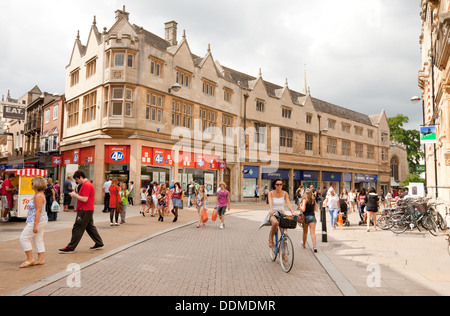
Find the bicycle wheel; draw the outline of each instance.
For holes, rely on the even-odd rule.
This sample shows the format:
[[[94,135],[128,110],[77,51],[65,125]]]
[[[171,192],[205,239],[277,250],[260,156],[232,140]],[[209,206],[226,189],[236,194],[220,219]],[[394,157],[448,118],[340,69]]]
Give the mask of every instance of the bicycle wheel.
[[[409,224],[407,219],[406,216],[402,215],[393,215],[391,218],[392,222],[392,226],[391,226],[390,230],[395,233],[398,234],[404,233],[407,229]]]
[[[393,224],[392,221],[391,216],[389,215],[383,215],[377,219],[377,225],[380,229],[385,230],[387,230],[391,228]]]
[[[426,227],[428,230],[433,236],[437,236],[439,232],[438,229],[438,227],[433,217],[434,216],[428,215],[425,219]]]
[[[442,215],[438,212],[436,212],[437,214],[436,220],[436,224],[437,224],[440,230],[445,231],[447,228],[447,224]]]
[[[282,269],[284,272],[289,273],[291,270],[293,266],[294,260],[294,251],[293,244],[289,236],[285,235],[284,235],[282,240],[280,244],[280,250],[279,248],[280,256],[280,261]]]
[[[449,256],[450,254],[450,236],[448,239],[448,247],[447,245],[448,251]]]

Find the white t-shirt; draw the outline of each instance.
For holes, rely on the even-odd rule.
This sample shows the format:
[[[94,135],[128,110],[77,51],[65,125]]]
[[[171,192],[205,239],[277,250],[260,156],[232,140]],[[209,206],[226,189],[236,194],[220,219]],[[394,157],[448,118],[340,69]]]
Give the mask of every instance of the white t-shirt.
[[[332,195],[327,195],[327,204],[328,208],[334,210],[339,209],[339,204],[338,206],[339,201],[339,197],[336,193],[333,197]]]

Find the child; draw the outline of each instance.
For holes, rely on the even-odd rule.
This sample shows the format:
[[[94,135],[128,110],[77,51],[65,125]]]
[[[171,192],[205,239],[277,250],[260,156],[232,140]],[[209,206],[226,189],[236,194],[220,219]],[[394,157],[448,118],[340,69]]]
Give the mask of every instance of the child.
[[[141,189],[141,205],[140,214],[141,214],[145,217],[146,206],[147,202],[146,190],[145,189]]]

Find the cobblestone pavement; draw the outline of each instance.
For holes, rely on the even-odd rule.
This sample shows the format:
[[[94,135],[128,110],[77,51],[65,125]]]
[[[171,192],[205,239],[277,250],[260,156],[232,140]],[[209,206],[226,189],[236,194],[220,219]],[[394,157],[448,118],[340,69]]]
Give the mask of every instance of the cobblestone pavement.
[[[268,236],[268,228],[257,229],[266,211],[250,211],[227,216],[225,229],[219,230],[219,223],[208,222],[205,227],[198,228],[193,224],[158,236],[116,254],[82,270],[80,274],[80,287],[68,288],[67,277],[30,295],[55,295],[62,296],[93,295],[198,296],[271,296],[294,295],[343,295],[310,250],[300,248],[300,233],[298,229],[289,233],[295,245],[295,265],[289,274],[282,272],[278,259],[275,263],[269,259]]]

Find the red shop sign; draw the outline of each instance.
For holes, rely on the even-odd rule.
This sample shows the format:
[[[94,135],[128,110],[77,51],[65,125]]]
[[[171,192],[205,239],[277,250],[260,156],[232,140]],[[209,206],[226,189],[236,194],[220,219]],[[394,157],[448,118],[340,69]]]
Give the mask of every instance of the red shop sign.
[[[153,153],[152,158],[153,156],[153,161],[152,165],[159,166],[167,166],[172,167],[174,164],[174,156],[172,151],[171,150],[163,149],[159,149],[153,148]]]
[[[93,164],[95,163],[95,146],[91,147],[85,148],[80,149],[80,156],[79,163],[80,165]]]
[[[115,146],[117,145],[111,146],[107,145],[106,147],[105,145],[105,163],[116,164],[126,164],[130,163],[130,146]]]
[[[178,166],[181,168],[181,167],[186,168],[195,168],[194,156],[195,155],[189,152],[179,152]]]
[[[217,170],[219,167],[218,158],[217,156],[207,155],[195,154],[195,165],[197,169]]]
[[[55,155],[57,156],[52,156],[52,165],[56,165],[60,166],[64,164],[63,156],[61,155]]]
[[[141,160],[141,164],[153,165],[152,164],[153,148],[146,147],[142,147]]]

